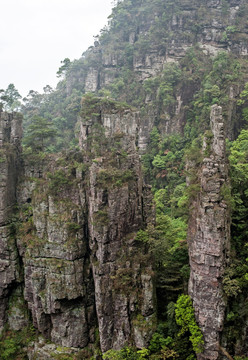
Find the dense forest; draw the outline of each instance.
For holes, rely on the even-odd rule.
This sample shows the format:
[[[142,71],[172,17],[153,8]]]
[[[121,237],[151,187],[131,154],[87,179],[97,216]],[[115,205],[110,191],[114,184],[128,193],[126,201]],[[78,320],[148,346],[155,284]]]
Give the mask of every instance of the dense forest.
[[[17,299],[25,310],[28,321],[24,329],[17,329],[6,319],[0,342],[0,358],[4,360],[17,359],[102,359],[106,360],[143,359],[248,359],[248,125],[248,3],[244,0],[124,0],[117,2],[108,20],[108,24],[95,39],[95,43],[77,60],[63,59],[57,73],[59,80],[56,90],[46,85],[42,94],[32,90],[23,100],[14,85],[10,84],[6,90],[1,90],[1,111],[23,115],[23,134],[20,166],[28,170],[17,183],[22,190],[29,181],[33,192],[24,205],[21,200],[12,212],[9,223],[12,238],[17,245],[20,261],[20,278],[4,288],[3,297],[6,311],[11,312],[11,304]],[[72,241],[80,239],[81,230],[89,240],[84,256],[88,277],[95,280],[84,280],[87,295],[95,286],[95,295],[99,290],[96,279],[109,275],[112,298],[127,293],[137,297],[134,310],[130,310],[130,332],[123,342],[108,345],[99,327],[101,316],[108,308],[101,310],[96,299],[96,307],[97,319],[88,321],[95,333],[84,344],[62,341],[56,333],[55,310],[50,310],[46,299],[47,284],[37,290],[45,318],[34,320],[35,309],[31,305],[29,290],[25,290],[30,270],[34,266],[32,258],[43,258],[42,251],[37,249],[45,244],[48,235],[40,234],[38,217],[42,218],[45,201],[49,201],[49,209],[56,205],[64,214],[61,218]],[[188,291],[190,272],[196,271],[189,246],[197,231],[194,227],[195,218],[200,217],[197,211],[207,192],[203,189],[204,163],[219,162],[219,169],[225,165],[225,182],[220,169],[209,180],[220,182],[220,190],[211,190],[218,198],[212,207],[220,206],[225,209],[227,241],[223,246],[225,252],[217,280],[223,303],[224,318],[216,336],[218,348],[207,340],[210,327],[199,320],[199,305],[192,290]],[[119,230],[124,251],[114,261],[108,248],[109,262],[116,262],[116,269],[106,270],[101,263],[97,235],[110,239],[113,223],[120,222],[126,220],[125,230]],[[210,119],[214,106],[221,108],[225,137],[225,155],[220,159],[213,153],[216,140]],[[153,311],[142,314],[146,292],[139,292],[146,273],[151,274]],[[73,202],[79,206],[70,190],[86,188],[85,209],[74,219]],[[130,192],[129,205],[133,200],[132,215],[128,205],[112,219],[110,201],[119,203],[126,192]],[[66,295],[56,297],[61,301],[61,312],[70,307],[65,301],[73,298],[78,310],[82,296]],[[47,346],[45,341],[57,344],[51,352],[39,353],[39,347]],[[91,208],[91,198],[101,202],[95,213]],[[51,328],[43,327],[49,313],[52,317]],[[133,118],[138,119],[133,131],[127,129]],[[0,163],[4,164],[11,155],[0,154]],[[144,342],[137,340],[136,325],[140,329]],[[82,218],[92,215],[93,219],[88,226]],[[142,208],[141,221],[133,207]],[[55,209],[52,220],[46,215],[46,222],[57,221]],[[150,195],[136,195],[147,187]],[[88,307],[94,303],[90,294],[86,301]],[[100,301],[110,301],[106,294]],[[37,340],[41,333],[46,340]],[[108,119],[118,125],[108,125]],[[82,179],[80,184],[77,176],[79,172]],[[33,349],[28,356],[29,346]],[[57,268],[65,266],[58,263]]]

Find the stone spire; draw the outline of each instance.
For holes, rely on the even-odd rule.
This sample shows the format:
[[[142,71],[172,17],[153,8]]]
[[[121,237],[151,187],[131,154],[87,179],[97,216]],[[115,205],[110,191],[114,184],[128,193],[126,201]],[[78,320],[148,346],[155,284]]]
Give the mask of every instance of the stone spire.
[[[16,203],[16,187],[18,167],[18,156],[20,149],[20,142],[22,134],[22,118],[20,114],[15,113],[9,114],[4,112],[0,112],[0,331],[2,330],[6,320],[6,313],[8,297],[10,289],[13,283],[16,282],[19,275],[17,270],[18,260],[16,249],[11,236],[11,215],[13,211],[13,208]]]
[[[225,151],[225,145],[224,124],[222,114],[222,108],[217,105],[213,105],[211,111],[211,133],[206,136],[203,142],[203,157],[202,165],[198,173],[198,180],[200,184],[200,191],[193,203],[189,226],[188,238],[189,248],[190,265],[191,271],[189,285],[189,293],[192,298],[197,321],[203,333],[205,344],[203,353],[197,355],[199,360],[215,360],[219,358],[219,343],[220,333],[223,327],[225,307],[222,286],[222,279],[229,251],[230,235],[230,212],[223,196],[225,187],[228,186],[228,176],[227,161]]]

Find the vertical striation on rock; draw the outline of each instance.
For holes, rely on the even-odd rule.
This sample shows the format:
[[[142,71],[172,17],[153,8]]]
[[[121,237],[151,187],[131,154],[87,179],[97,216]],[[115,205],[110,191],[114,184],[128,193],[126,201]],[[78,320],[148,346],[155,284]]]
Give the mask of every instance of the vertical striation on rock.
[[[59,168],[56,156],[50,156],[45,162],[25,165],[24,178],[20,180],[18,190],[18,200],[22,222],[18,235],[18,247],[23,260],[25,289],[24,295],[31,313],[34,326],[44,335],[55,343],[66,347],[83,348],[90,342],[94,342],[94,333],[96,325],[93,282],[88,250],[88,240],[86,236],[85,199],[85,193],[81,183],[81,176],[77,178],[76,169],[72,168]]]
[[[149,256],[135,240],[136,232],[146,224],[146,216],[148,216],[148,200],[142,178],[141,167],[137,145],[139,130],[139,121],[138,114],[129,110],[120,111],[102,108],[100,118],[82,123],[81,128],[81,147],[93,158],[89,170],[88,211],[88,217],[91,257],[94,279],[96,308],[99,326],[101,348],[103,352],[112,348],[119,349],[131,341],[140,349],[147,345],[154,320],[154,298],[152,269],[149,263]]]
[[[225,186],[228,186],[228,176],[227,161],[225,151],[225,145],[224,122],[222,115],[222,107],[213,104],[211,111],[211,129],[212,133],[205,137],[203,145],[203,150],[204,158],[198,173],[198,177],[200,184],[200,191],[193,203],[189,226],[188,236],[190,265],[191,271],[189,285],[189,293],[192,298],[195,311],[196,318],[204,336],[205,345],[203,353],[197,355],[199,360],[215,360],[219,358],[219,342],[224,320],[225,305],[222,288],[222,278],[228,257],[230,237],[230,212],[224,197]]]
[[[142,244],[137,243],[135,237],[138,230],[146,226],[153,217],[150,188],[143,183],[139,150],[139,136],[141,136],[142,151],[146,141],[146,131],[142,132],[140,128],[139,114],[126,107],[118,107],[111,103],[105,107],[101,105],[94,113],[91,120],[83,121],[81,128],[81,151],[68,155],[49,155],[41,158],[36,153],[28,160],[24,157],[20,166],[21,119],[17,115],[1,114],[0,132],[1,176],[0,211],[0,328],[7,324],[14,330],[20,330],[20,324],[27,325],[19,311],[19,307],[29,308],[34,327],[46,338],[58,345],[79,350],[96,341],[95,330],[99,327],[101,350],[119,349],[126,344],[134,344],[139,348],[146,346],[150,338],[152,330],[155,325],[155,308],[153,274],[150,256]],[[47,349],[45,343],[39,346],[35,343],[28,356],[43,356]],[[11,225],[15,205],[18,205],[18,222],[13,232]],[[10,305],[10,296],[16,299],[11,309]],[[11,314],[7,317],[7,311],[12,309]],[[95,107],[99,107],[97,99]]]
[[[19,281],[18,264],[19,262],[17,250],[11,226],[13,209],[16,204],[16,190],[17,174],[19,166],[18,163],[18,157],[20,150],[20,142],[22,134],[21,121],[21,116],[17,114],[9,114],[0,112],[0,252],[1,256],[0,261],[0,331],[2,330],[4,325],[5,325],[7,313],[6,312],[10,290],[14,283]]]

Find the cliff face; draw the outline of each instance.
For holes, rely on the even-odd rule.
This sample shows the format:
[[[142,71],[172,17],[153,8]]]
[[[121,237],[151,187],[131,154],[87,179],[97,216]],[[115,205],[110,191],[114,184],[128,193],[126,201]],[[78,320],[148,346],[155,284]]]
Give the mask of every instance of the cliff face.
[[[7,314],[8,302],[11,291],[21,280],[20,265],[14,237],[13,239],[13,230],[11,225],[12,221],[13,211],[16,204],[16,190],[17,176],[19,168],[20,141],[22,136],[21,117],[17,114],[9,114],[0,112],[0,251],[1,255],[0,262],[0,330],[2,330],[7,320]]]
[[[105,351],[111,348],[118,349],[124,346],[131,337],[138,348],[144,347],[149,337],[149,332],[155,324],[154,310],[154,293],[152,277],[152,268],[149,264],[149,255],[144,252],[135,241],[135,233],[151,219],[151,198],[147,197],[147,192],[142,178],[141,165],[137,149],[138,137],[140,127],[138,114],[128,109],[115,110],[107,109],[103,105],[99,110],[100,116],[89,122],[84,119],[81,125],[81,145],[87,156],[93,158],[89,163],[89,188],[87,192],[89,234],[92,266],[95,288],[96,310],[98,315],[100,339],[102,350]]]
[[[141,85],[150,79],[159,78],[168,65],[177,64],[196,46],[208,57],[212,59],[221,52],[239,57],[245,57],[248,53],[248,34],[246,22],[247,7],[244,0],[231,0],[227,1],[215,0],[206,2],[200,0],[186,1],[176,1],[172,4],[168,1],[152,6],[145,1],[127,5],[119,4],[120,16],[116,10],[115,16],[110,18],[111,31],[104,33],[95,46],[89,49],[85,54],[88,64],[83,70],[83,76],[80,66],[72,68],[67,80],[71,88],[80,86],[86,92],[96,92],[102,89],[108,89],[112,92],[112,96],[117,99],[123,99],[130,103],[138,103],[138,97],[144,96],[144,102],[138,106],[150,105],[149,112],[150,129],[160,117],[163,121],[161,131],[166,134],[177,133],[182,133],[186,122],[188,106],[194,97],[195,93],[199,91],[201,79],[194,79],[194,66],[192,66],[191,75],[187,74],[188,79],[183,79],[178,87],[174,83],[173,103],[169,106],[154,106],[156,93],[150,93],[142,94]],[[240,89],[236,86],[231,86],[228,95],[230,99],[228,106],[227,131],[228,138],[232,138],[235,127],[236,108],[234,100]],[[137,93],[129,95],[130,87],[134,87]],[[129,26],[124,23],[125,15]],[[133,9],[136,5],[135,18]],[[120,30],[125,26],[125,31]],[[130,71],[129,77],[125,76]]]
[[[219,359],[220,334],[223,329],[225,310],[225,305],[222,284],[223,277],[229,254],[230,244],[230,210],[225,199],[225,191],[228,187],[228,175],[227,162],[225,150],[225,141],[224,120],[222,116],[222,107],[214,105],[211,110],[211,132],[208,136],[204,138],[203,151],[203,160],[198,173],[198,178],[200,186],[200,191],[192,205],[193,210],[190,217],[188,237],[189,246],[190,266],[191,270],[189,284],[189,293],[192,297],[195,310],[196,318],[203,333],[205,344],[203,353],[198,355],[199,359]]]
[[[101,350],[118,349],[131,341],[139,348],[146,346],[156,322],[155,315],[155,303],[152,268],[150,264],[150,256],[135,240],[137,231],[153,219],[150,190],[143,184],[139,154],[136,148],[136,136],[139,132],[138,116],[130,110],[101,110],[101,115],[88,121],[88,126],[82,118],[80,138],[83,152],[63,158],[51,155],[44,160],[36,158],[32,163],[23,161],[22,168],[18,166],[20,159],[20,119],[3,113],[1,120],[1,170],[1,265],[1,326],[15,324],[14,329],[19,330],[23,324],[27,325],[27,317],[23,314],[19,314],[19,319],[7,319],[6,310],[10,308],[10,296],[18,291],[18,299],[25,301],[30,312],[33,325],[41,334],[56,344],[64,347],[81,349],[96,341],[96,329],[99,328]],[[36,356],[47,359],[47,345],[29,350],[30,359]],[[16,204],[19,209],[19,220],[17,230],[11,234],[10,223],[13,224],[13,208]]]
[[[165,1],[132,0],[120,1],[111,20],[110,30],[106,30],[78,62],[74,62],[61,85],[66,109],[59,109],[59,88],[52,101],[55,109],[50,117],[63,124],[67,113],[69,122],[80,116],[77,126],[80,150],[55,155],[20,157],[21,120],[18,115],[1,114],[0,127],[0,328],[7,324],[14,330],[19,330],[31,321],[38,333],[44,335],[28,349],[29,359],[51,359],[58,345],[70,348],[68,352],[75,353],[88,346],[98,345],[98,330],[101,350],[119,349],[128,344],[139,348],[146,347],[156,326],[156,302],[152,255],[148,244],[136,239],[137,231],[155,223],[151,189],[144,181],[141,156],[148,155],[143,163],[149,167],[146,176],[157,192],[161,208],[170,227],[169,212],[177,232],[186,217],[178,204],[184,202],[184,172],[178,159],[182,162],[185,149],[208,128],[201,152],[203,159],[196,170],[197,182],[192,184],[198,189],[191,208],[186,210],[190,216],[188,235],[190,267],[189,293],[193,301],[197,321],[204,335],[205,347],[199,359],[218,359],[226,305],[224,299],[222,281],[225,268],[228,262],[230,242],[230,209],[225,195],[230,191],[225,150],[225,137],[232,139],[242,126],[242,108],[236,103],[247,75],[246,58],[248,54],[247,5],[245,0],[192,0]],[[185,244],[185,237],[174,244],[175,230],[166,232],[161,224],[153,240],[166,242],[171,263],[175,262],[171,274],[162,274],[159,305],[163,321],[170,301],[176,301],[173,286],[179,283],[178,267],[184,254],[174,252]],[[47,96],[40,108],[45,105],[44,118],[49,110]],[[166,326],[171,327],[169,337],[174,332],[171,317]],[[77,101],[84,95],[80,114]],[[46,344],[47,338],[55,344]],[[150,135],[156,125],[151,142]],[[160,265],[163,270],[163,258]],[[165,237],[172,235],[172,240]]]
[[[31,312],[33,324],[41,333],[54,342],[66,347],[83,347],[93,340],[96,323],[94,301],[94,288],[87,249],[88,240],[86,236],[86,221],[85,215],[86,207],[85,192],[80,185],[80,179],[69,173],[70,169],[55,168],[57,158],[50,158],[46,162],[31,166],[25,165],[23,177],[19,182],[18,193],[18,203],[22,222],[18,230],[18,249],[23,262],[24,274],[24,297]],[[48,176],[50,176],[50,187],[48,183]]]
[[[163,70],[166,63],[176,62],[185,56],[188,49],[197,44],[202,48],[205,53],[212,56],[217,54],[220,50],[231,52],[243,56],[248,55],[247,40],[247,33],[244,10],[245,0],[229,0],[224,3],[220,0],[207,1],[195,0],[192,1],[185,0],[181,1],[175,1],[173,5],[169,2],[165,2],[157,8],[154,7],[154,12],[142,16],[142,6],[139,15],[139,25],[135,28],[134,24],[130,25],[130,30],[127,29],[128,34],[118,33],[118,30],[113,31],[116,36],[122,36],[122,41],[130,45],[135,45],[139,46],[139,39],[147,38],[147,51],[134,52],[132,62],[132,66],[134,71],[139,77],[143,81],[148,78],[156,76]],[[96,46],[89,50],[88,56],[94,56],[98,62],[96,68],[90,68],[84,79],[81,78],[85,84],[85,92],[93,92],[104,87],[114,81],[116,75],[125,62],[120,51],[116,48],[111,48],[112,52],[110,52],[107,41],[100,38],[100,42]],[[156,30],[156,25],[164,17],[164,26],[163,41],[159,42],[161,39],[154,37],[153,42],[149,42],[151,33]],[[130,8],[130,16],[132,22],[132,13]],[[75,76],[74,81],[78,81]],[[126,6],[125,10],[129,10]],[[196,27],[192,27],[194,23]],[[229,29],[233,27],[236,29]]]

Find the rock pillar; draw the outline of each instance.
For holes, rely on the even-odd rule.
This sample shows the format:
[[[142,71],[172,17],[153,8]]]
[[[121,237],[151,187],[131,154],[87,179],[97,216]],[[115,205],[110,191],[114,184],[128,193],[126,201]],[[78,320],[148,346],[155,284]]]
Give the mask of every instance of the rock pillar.
[[[18,256],[16,248],[11,225],[13,208],[16,203],[15,190],[18,168],[18,154],[20,150],[21,128],[21,117],[17,114],[9,114],[0,112],[0,330],[2,330],[6,320],[6,311],[9,291],[13,282],[17,280],[18,276],[17,266],[18,264]]]
[[[225,151],[225,145],[224,124],[222,114],[222,107],[214,105],[211,110],[211,132],[206,135],[203,144],[203,157],[202,165],[198,172],[198,180],[200,184],[200,191],[193,203],[189,226],[188,238],[189,248],[190,265],[191,271],[189,285],[189,293],[192,298],[197,321],[203,333],[205,344],[203,353],[197,355],[199,360],[215,360],[219,358],[219,337],[223,327],[225,306],[222,288],[222,279],[227,260],[230,238],[230,215],[227,202],[225,200],[225,194],[228,187],[228,176],[227,161]]]

